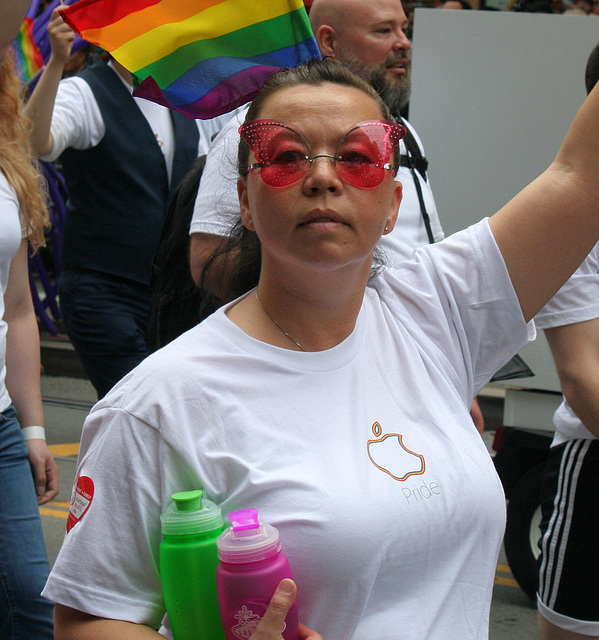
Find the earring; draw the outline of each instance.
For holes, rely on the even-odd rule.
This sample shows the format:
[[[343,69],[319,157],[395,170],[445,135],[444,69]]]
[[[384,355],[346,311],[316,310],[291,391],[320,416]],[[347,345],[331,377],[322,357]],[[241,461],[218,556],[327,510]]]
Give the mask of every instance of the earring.
[[[249,225],[253,226],[253,219],[249,219]]]
[[[387,232],[389,229],[388,225],[385,225],[384,231]]]

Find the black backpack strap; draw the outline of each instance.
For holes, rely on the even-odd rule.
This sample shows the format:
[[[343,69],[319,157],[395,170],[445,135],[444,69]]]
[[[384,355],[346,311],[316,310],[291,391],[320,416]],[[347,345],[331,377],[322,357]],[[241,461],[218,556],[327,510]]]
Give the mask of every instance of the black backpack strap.
[[[428,160],[422,154],[420,148],[408,126],[400,118],[400,123],[405,127],[407,132],[404,141],[408,155],[400,155],[400,165],[410,169],[416,189],[419,201],[422,217],[428,237],[429,243],[433,244],[435,241],[431,226],[430,217],[427,211],[419,179],[416,173],[417,171],[426,183],[427,179]]]
[[[408,155],[400,155],[400,166],[403,166],[416,169],[420,174],[425,182],[427,181],[428,160],[422,155],[421,150],[410,129],[403,123],[407,132],[404,141]]]

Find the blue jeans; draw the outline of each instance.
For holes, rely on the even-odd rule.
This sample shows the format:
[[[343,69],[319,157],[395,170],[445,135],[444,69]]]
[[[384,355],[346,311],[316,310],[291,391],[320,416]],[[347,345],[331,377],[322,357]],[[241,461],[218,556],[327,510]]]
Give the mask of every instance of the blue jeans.
[[[49,568],[38,506],[28,458],[28,452],[23,438],[15,409],[11,406],[0,414],[0,639],[5,640],[51,640],[53,636],[53,604],[40,596],[49,572]]]
[[[92,384],[101,398],[125,375],[141,362],[148,354],[146,333],[150,306],[150,287],[110,275],[93,272],[69,270],[65,269],[60,277],[58,287],[61,311],[69,338]]]

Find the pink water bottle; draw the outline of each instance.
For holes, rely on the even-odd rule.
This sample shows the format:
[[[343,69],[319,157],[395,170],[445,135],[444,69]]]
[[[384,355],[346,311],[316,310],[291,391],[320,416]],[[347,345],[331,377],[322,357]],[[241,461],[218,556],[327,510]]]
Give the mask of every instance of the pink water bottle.
[[[228,517],[232,524],[216,540],[220,564],[216,568],[216,581],[220,613],[226,640],[247,640],[254,631],[264,614],[279,582],[285,578],[292,578],[290,567],[286,556],[282,553],[277,529],[269,524],[258,522],[258,509],[246,509],[229,513]],[[298,615],[296,602],[287,614],[281,634],[285,640],[298,640]]]

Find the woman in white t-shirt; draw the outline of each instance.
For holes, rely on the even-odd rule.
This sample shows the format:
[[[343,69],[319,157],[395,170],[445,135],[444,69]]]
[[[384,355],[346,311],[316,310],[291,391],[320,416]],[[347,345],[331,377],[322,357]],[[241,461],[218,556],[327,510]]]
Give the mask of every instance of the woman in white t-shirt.
[[[75,491],[78,501],[69,518],[68,532],[43,594],[56,602],[57,638],[156,637],[164,612],[158,572],[159,518],[173,491],[201,487],[225,511],[257,506],[263,519],[277,527],[296,580],[300,618],[329,640],[486,640],[494,573],[505,521],[505,498],[488,453],[468,414],[472,399],[498,369],[535,334],[529,321],[574,270],[599,237],[599,177],[594,169],[599,162],[599,92],[592,95],[579,113],[554,164],[542,176],[493,217],[415,254],[414,259],[372,275],[373,250],[380,237],[394,228],[402,188],[394,179],[396,145],[403,132],[370,87],[335,61],[318,61],[272,76],[252,104],[241,130],[239,194],[243,232],[228,248],[242,254],[247,278],[238,298],[147,359],[118,384],[91,412],[83,431]],[[284,609],[267,613],[251,640],[280,640],[281,621],[297,590],[275,594]],[[301,639],[321,637],[305,627]]]
[[[29,146],[30,123],[21,116],[20,82],[10,55],[0,56],[0,637],[53,639],[52,605],[39,596],[49,571],[38,506],[54,498],[58,491],[58,469],[46,445],[40,387],[40,363],[39,334],[29,287],[27,251],[29,241],[34,250],[43,243],[47,212],[40,176],[33,166]]]

